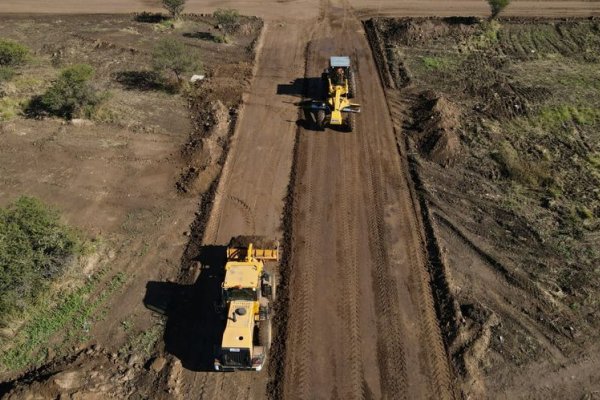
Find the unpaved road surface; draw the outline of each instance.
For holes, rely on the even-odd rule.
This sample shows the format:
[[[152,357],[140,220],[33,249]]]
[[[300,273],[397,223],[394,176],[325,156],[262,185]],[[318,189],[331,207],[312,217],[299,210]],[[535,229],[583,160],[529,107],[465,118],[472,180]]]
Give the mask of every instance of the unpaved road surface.
[[[356,19],[343,17],[348,11],[333,6],[324,10],[322,22],[310,43],[307,54],[307,95],[313,99],[321,94],[319,77],[331,54],[349,54],[355,62],[359,77],[357,101],[363,104],[355,132],[349,133],[328,129],[323,132],[307,129],[299,130],[294,240],[285,376],[283,392],[285,398],[408,398],[452,398],[450,375],[436,320],[430,291],[420,227],[412,198],[405,166],[398,151],[382,88],[367,42]]]
[[[288,288],[287,329],[277,339],[281,353],[271,359],[284,361],[259,373],[220,374],[208,372],[204,361],[185,363],[178,398],[260,399],[266,396],[303,399],[326,398],[454,398],[455,390],[434,311],[418,207],[413,198],[405,160],[397,144],[385,98],[364,32],[356,16],[386,13],[413,15],[485,15],[488,8],[480,1],[442,2],[319,2],[309,0],[297,2],[189,2],[187,12],[207,12],[217,7],[232,7],[268,18],[254,78],[236,129],[236,133],[203,240],[206,245],[223,245],[235,234],[282,235],[280,224],[293,156],[295,134],[297,138],[293,207],[292,255]],[[345,53],[352,56],[358,70],[358,101],[364,106],[355,131],[350,134],[329,129],[319,133],[303,123],[296,125],[298,111],[294,103],[305,95],[315,96],[318,83],[311,79],[319,76],[330,55]],[[121,12],[160,10],[155,1],[101,2],[47,4],[41,1],[7,1],[0,3],[0,12]],[[507,10],[509,14],[587,15],[600,13],[600,4],[590,2],[550,2],[541,7],[539,2],[516,2]],[[196,351],[207,349],[193,345],[184,349],[192,359]],[[194,329],[201,332],[207,328],[198,323]],[[199,312],[210,312],[209,306]]]
[[[291,104],[297,99],[284,88],[294,87],[294,79],[304,72],[304,37],[308,34],[302,24],[267,24],[258,45],[260,53],[251,92],[246,96],[229,154],[215,196],[213,208],[203,238],[203,245],[226,245],[234,235],[262,235],[278,239],[282,234],[280,227],[292,158],[296,128],[297,109]],[[217,345],[221,332],[215,331],[206,346],[191,345],[197,356],[190,356],[192,367],[185,370],[180,393],[195,393],[201,398],[211,399],[220,398],[260,399],[265,397],[267,371],[226,374],[211,372],[212,351],[213,345]],[[214,309],[211,305],[219,296],[218,283],[210,286],[210,280],[203,278],[223,266],[218,260],[202,273],[196,285],[199,291],[206,292],[207,286],[218,287],[213,296],[206,295],[201,302],[211,304],[201,309],[201,320],[210,324],[218,323],[214,318]],[[192,331],[202,335],[208,329],[200,323]],[[277,82],[282,85],[279,96]]]

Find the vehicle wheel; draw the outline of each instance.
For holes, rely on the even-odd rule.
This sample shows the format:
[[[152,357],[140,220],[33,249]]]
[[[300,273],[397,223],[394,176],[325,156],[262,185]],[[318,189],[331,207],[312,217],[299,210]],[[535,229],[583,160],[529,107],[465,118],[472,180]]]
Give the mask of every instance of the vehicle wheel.
[[[316,124],[318,129],[320,130],[324,130],[325,126],[325,123],[326,115],[324,110],[318,110],[316,117]]]
[[[271,302],[274,302],[276,298],[277,290],[277,279],[275,274],[273,272],[271,275],[271,294],[270,298]]]
[[[328,75],[325,73],[323,73],[321,78],[322,92],[322,99],[325,100],[328,98],[329,92],[329,86]]]
[[[259,328],[259,344],[268,350],[270,347],[272,339],[272,332],[271,321],[272,320],[268,319],[266,320],[261,322]]]
[[[351,132],[354,130],[355,126],[355,114],[353,113],[348,113],[347,117],[346,118],[346,128],[347,132]]]
[[[356,94],[356,83],[354,74],[352,70],[349,70],[348,77],[348,98],[354,98]]]

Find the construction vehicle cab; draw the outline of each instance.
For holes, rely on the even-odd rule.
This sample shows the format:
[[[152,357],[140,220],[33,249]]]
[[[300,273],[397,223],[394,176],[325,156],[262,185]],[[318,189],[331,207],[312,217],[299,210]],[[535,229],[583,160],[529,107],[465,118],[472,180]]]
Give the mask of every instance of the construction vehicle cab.
[[[349,101],[355,96],[356,88],[356,84],[354,74],[351,65],[350,57],[344,56],[335,56],[330,58],[329,66],[325,70],[322,75],[322,80],[324,97],[324,101],[316,101],[311,103],[311,108],[317,110],[316,119],[317,126],[321,129],[328,125],[333,126],[343,126],[346,130],[351,132],[354,128],[355,122],[355,114],[360,112],[360,106]]]
[[[323,79],[325,85],[327,97],[331,96],[332,89],[335,90],[335,86],[341,86],[348,98],[354,98],[355,84],[353,73],[350,64],[350,58],[345,56],[335,56],[330,58],[329,67],[324,70]]]
[[[225,277],[222,287],[222,308],[227,320],[220,347],[216,355],[214,366],[216,371],[250,370],[260,371],[266,360],[266,356],[271,343],[271,319],[272,303],[275,297],[276,284],[275,273],[267,273],[266,268],[267,261],[277,261],[279,256],[277,241],[266,241],[260,237],[238,236],[231,241],[227,249],[227,261],[225,267]]]

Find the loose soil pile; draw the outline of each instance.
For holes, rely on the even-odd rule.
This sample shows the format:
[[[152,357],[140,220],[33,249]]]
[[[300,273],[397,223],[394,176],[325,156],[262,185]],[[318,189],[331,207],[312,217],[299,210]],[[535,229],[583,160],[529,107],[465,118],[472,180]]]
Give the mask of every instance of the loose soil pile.
[[[580,398],[598,392],[598,364],[590,363],[590,357],[597,361],[600,279],[598,243],[600,238],[600,173],[598,159],[600,152],[600,102],[597,95],[600,81],[600,22],[596,19],[506,19],[492,22],[469,18],[438,19],[375,19],[366,23],[383,80],[387,83],[389,104],[399,130],[399,140],[406,140],[415,151],[412,166],[429,227],[429,238],[438,311],[455,368],[463,378],[463,393],[469,397],[532,396]]]

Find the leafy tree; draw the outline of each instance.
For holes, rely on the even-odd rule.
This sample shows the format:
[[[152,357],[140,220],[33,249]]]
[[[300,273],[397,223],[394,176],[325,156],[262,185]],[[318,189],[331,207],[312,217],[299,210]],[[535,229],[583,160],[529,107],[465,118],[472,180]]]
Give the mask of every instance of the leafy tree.
[[[171,71],[176,77],[179,84],[181,81],[182,74],[189,72],[200,67],[200,61],[197,53],[188,50],[182,42],[176,39],[167,37],[159,41],[155,47],[153,53],[153,67],[157,72]]]
[[[39,100],[42,109],[52,114],[71,119],[78,112],[85,108],[88,110],[94,107],[100,102],[100,98],[89,82],[94,74],[94,69],[90,66],[86,64],[79,64],[67,68],[62,71],[58,78],[47,91],[43,94]]]
[[[238,11],[234,9],[218,9],[212,14],[216,19],[218,24],[222,26],[222,28],[226,33],[231,34],[235,32],[239,26],[240,22],[240,15]]]
[[[5,322],[10,314],[21,309],[36,299],[47,287],[51,281],[61,275],[71,259],[81,253],[82,248],[80,239],[72,229],[60,223],[59,213],[48,207],[39,200],[31,197],[21,197],[6,208],[0,208],[0,323]]]
[[[6,67],[19,65],[25,63],[29,51],[26,47],[13,41],[8,40],[0,39],[0,66],[4,66]]]
[[[173,18],[179,18],[185,7],[186,0],[162,0],[163,7],[167,10],[169,11]]]
[[[496,18],[502,11],[505,8],[509,5],[510,1],[511,0],[488,0],[491,10],[491,18]]]

